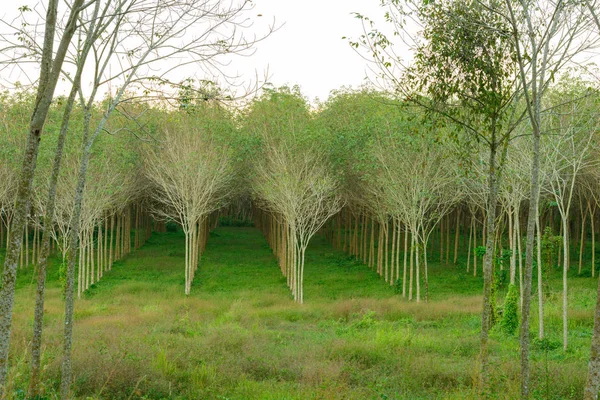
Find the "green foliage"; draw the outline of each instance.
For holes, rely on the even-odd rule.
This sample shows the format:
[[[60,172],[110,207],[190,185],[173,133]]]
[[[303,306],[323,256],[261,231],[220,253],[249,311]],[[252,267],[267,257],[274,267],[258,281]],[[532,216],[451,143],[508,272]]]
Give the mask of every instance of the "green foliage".
[[[554,235],[550,226],[547,226],[545,229],[541,239],[541,249],[542,259],[543,265],[549,268],[557,265],[559,261],[558,258],[558,252],[562,245],[562,236]]]
[[[394,285],[394,292],[397,294],[401,294],[402,292],[402,279],[397,279]]]
[[[68,267],[67,259],[64,259],[60,264],[58,268],[58,279],[63,297],[65,296],[66,282],[67,267]]]
[[[509,34],[511,28],[501,14],[507,11],[502,8],[502,3],[494,2],[486,4],[475,1],[449,1],[424,3],[417,9],[417,13],[423,24],[423,44],[418,47],[415,57],[415,64],[407,73],[408,80],[413,83],[415,96],[422,92],[428,97],[417,101],[424,102],[431,100],[433,109],[467,126],[475,133],[482,136],[488,136],[503,124],[510,113],[504,112],[511,107],[511,98],[513,94],[516,65],[514,46]],[[457,101],[462,107],[455,107]]]
[[[518,306],[519,308],[519,293],[518,288],[514,284],[509,285],[507,294],[504,302],[501,326],[504,332],[512,336],[516,331],[519,325]]]
[[[479,257],[484,257],[486,253],[486,247],[484,246],[479,246],[475,247],[475,254]]]

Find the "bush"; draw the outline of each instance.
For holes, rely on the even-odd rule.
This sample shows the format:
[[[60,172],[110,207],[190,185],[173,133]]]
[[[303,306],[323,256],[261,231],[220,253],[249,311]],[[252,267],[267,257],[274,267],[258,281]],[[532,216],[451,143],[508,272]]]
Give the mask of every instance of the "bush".
[[[519,298],[518,289],[514,284],[510,284],[508,290],[507,295],[504,304],[502,322],[502,327],[505,333],[512,335],[515,333],[519,325],[518,310]]]

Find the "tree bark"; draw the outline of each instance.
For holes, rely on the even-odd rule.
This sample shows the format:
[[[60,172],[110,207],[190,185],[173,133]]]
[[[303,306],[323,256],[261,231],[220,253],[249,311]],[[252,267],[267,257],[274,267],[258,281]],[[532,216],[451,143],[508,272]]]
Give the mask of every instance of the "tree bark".
[[[584,400],[594,400],[598,399],[598,395],[600,388],[600,280],[598,280],[598,288],[596,305],[594,317],[594,326],[591,347],[590,362],[589,360],[587,380],[584,392]]]
[[[11,232],[23,232],[35,169],[41,136],[67,50],[75,32],[77,17],[84,0],[76,0],[72,6],[70,15],[54,59],[52,59],[57,17],[58,0],[50,0],[47,9],[40,75],[36,99],[29,128],[29,133],[18,183]],[[5,387],[6,381],[14,299],[18,256],[22,245],[21,236],[13,234],[6,252],[2,285],[0,292],[0,388]]]
[[[41,253],[38,257],[38,273],[36,293],[36,302],[34,314],[34,320],[33,335],[31,345],[31,377],[28,392],[28,396],[32,398],[39,396],[39,384],[41,360],[41,346],[43,331],[43,321],[45,297],[45,291],[47,264],[48,257],[50,253],[50,230],[52,227],[54,218],[57,183],[61,165],[63,152],[71,113],[79,85],[81,76],[82,67],[79,68],[75,77],[73,86],[66,103],[58,139],[49,185],[48,195],[46,205],[46,211],[41,231],[42,237]]]
[[[496,142],[495,135],[492,135],[489,157],[489,169],[488,182],[489,194],[487,208],[487,229],[486,252],[483,263],[483,275],[484,279],[482,321],[482,326],[480,338],[480,373],[479,382],[480,392],[485,398],[488,394],[489,386],[489,346],[488,342],[489,332],[491,328],[491,311],[492,271],[494,243],[495,221],[496,217],[497,197]]]
[[[530,197],[527,225],[526,250],[526,258],[522,293],[523,295],[520,334],[521,360],[521,396],[525,399],[529,397],[529,379],[530,375],[529,364],[529,347],[530,339],[529,334],[532,278],[533,260],[533,254],[535,235],[535,228],[538,217],[539,190],[540,138],[540,133],[534,129]],[[543,309],[540,309],[542,319],[540,320],[543,328]],[[539,270],[541,271],[542,266],[538,265]]]

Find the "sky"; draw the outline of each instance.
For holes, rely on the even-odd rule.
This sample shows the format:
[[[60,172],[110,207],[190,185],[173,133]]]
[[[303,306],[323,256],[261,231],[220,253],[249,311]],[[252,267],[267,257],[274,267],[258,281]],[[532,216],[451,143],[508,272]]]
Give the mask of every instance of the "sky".
[[[385,11],[380,5],[380,0],[308,0],[300,1],[278,0],[254,0],[255,7],[247,15],[254,22],[250,31],[261,35],[273,21],[278,28],[269,38],[257,44],[255,53],[247,57],[234,57],[227,68],[231,74],[240,76],[239,83],[256,80],[256,76],[262,77],[268,69],[268,81],[275,86],[288,85],[300,85],[303,94],[312,102],[317,98],[324,100],[329,96],[330,91],[345,86],[357,87],[364,83],[367,74],[368,64],[342,37],[358,38],[362,32],[362,23],[351,14],[357,12],[380,21]],[[38,75],[28,64],[16,69],[3,71],[2,81],[11,83],[17,81],[25,83]],[[37,4],[36,8],[41,16],[45,12],[37,0],[18,0],[0,11],[0,19],[13,20],[18,14],[18,7],[25,5],[32,7]],[[68,84],[59,83],[58,92],[68,92]],[[189,70],[181,73],[187,75]]]
[[[331,90],[350,85],[356,87],[364,83],[368,64],[348,43],[344,36],[356,38],[362,33],[362,23],[351,14],[357,12],[374,18],[383,16],[384,10],[379,6],[380,0],[308,0],[300,1],[278,0],[256,0],[255,12],[262,15],[256,26],[270,22],[275,17],[276,25],[283,25],[272,36],[258,45],[256,53],[248,59],[234,59],[233,64],[242,74],[250,76],[255,69],[260,72],[268,67],[270,75],[269,81],[276,86],[299,84],[304,94],[312,101],[317,97],[325,101]]]

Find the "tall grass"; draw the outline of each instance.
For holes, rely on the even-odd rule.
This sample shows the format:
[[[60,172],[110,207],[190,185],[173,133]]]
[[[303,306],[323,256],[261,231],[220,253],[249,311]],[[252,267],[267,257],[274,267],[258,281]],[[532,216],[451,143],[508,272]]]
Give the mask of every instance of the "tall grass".
[[[181,233],[155,234],[145,246],[120,262],[76,304],[74,343],[74,392],[77,398],[108,399],[440,399],[474,398],[473,385],[477,378],[482,279],[462,272],[465,266],[430,265],[430,303],[407,302],[368,268],[331,249],[323,239],[317,238],[307,253],[305,284],[305,306],[293,303],[274,258],[259,232],[252,228],[223,227],[212,233],[190,296],[184,297],[183,240]],[[570,348],[565,354],[560,343],[560,277],[552,275],[549,284],[546,327],[548,336],[545,342],[535,341],[532,356],[536,398],[581,398],[589,353],[595,281],[589,278],[571,278]],[[31,271],[20,271],[11,354],[11,392],[14,398],[23,398],[28,381],[28,342],[33,318],[34,290]],[[47,399],[57,398],[60,367],[63,305],[56,262],[51,265],[46,315],[43,382]],[[495,328],[491,335],[492,381],[497,398],[517,398],[519,393],[518,338]]]

